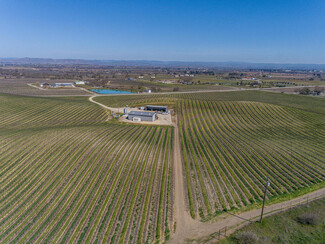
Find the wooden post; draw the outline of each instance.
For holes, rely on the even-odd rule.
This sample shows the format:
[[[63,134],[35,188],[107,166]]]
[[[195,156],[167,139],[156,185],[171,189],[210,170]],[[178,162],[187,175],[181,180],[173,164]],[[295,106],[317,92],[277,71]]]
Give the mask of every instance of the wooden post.
[[[262,211],[261,209],[260,223],[262,223],[263,214],[264,210],[265,202],[267,190],[267,188],[270,184],[268,177],[265,185],[265,188],[263,200]]]

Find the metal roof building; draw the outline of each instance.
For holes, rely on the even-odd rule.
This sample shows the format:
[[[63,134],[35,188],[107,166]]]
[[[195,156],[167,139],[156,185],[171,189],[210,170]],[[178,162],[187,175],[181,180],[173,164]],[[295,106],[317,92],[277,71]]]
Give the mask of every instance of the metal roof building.
[[[73,84],[71,83],[53,83],[55,84],[50,84],[50,86],[54,88],[57,87],[73,87]]]
[[[136,111],[132,111],[128,113],[128,119],[134,121],[155,121],[156,117],[156,113],[152,112],[144,112]]]
[[[168,107],[166,106],[162,106],[150,105],[146,105],[146,110],[155,111],[160,111],[168,113]]]

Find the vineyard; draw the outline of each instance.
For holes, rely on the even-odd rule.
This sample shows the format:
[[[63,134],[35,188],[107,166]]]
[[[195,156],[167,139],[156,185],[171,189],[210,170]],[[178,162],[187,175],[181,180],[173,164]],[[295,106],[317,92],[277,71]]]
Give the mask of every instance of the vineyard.
[[[1,116],[0,121],[0,130],[16,129],[31,128],[35,129],[44,128],[49,128],[55,126],[59,126],[64,127],[80,125],[92,125],[101,123],[107,120],[109,113],[98,106],[94,104],[89,103],[86,98],[75,97],[73,98],[43,98],[25,97],[10,95],[0,95]]]
[[[0,93],[3,94],[21,95],[26,96],[40,96],[59,95],[63,96],[66,95],[77,96],[89,95],[89,93],[77,88],[60,89],[38,89],[34,87],[29,86],[28,84],[33,84],[45,82],[49,81],[45,79],[27,79],[29,80],[23,79],[0,79]],[[58,82],[62,82],[62,80],[52,80],[51,82],[53,83]],[[72,82],[70,81],[65,81],[68,82]]]
[[[291,107],[319,114],[325,114],[325,103],[324,99],[318,99],[314,97],[306,96],[295,96],[286,94],[258,91],[238,91],[236,92],[209,92],[187,93],[152,94],[148,95],[119,96],[99,97],[95,100],[109,106],[114,107],[129,105],[141,105],[149,103],[174,105],[176,100],[183,99],[191,99],[209,101],[248,101],[268,103],[282,106]],[[313,114],[309,114],[311,117]]]
[[[175,217],[175,179],[174,138],[179,135],[182,168],[186,207],[192,218],[206,220],[222,212],[261,203],[266,176],[272,181],[267,196],[268,200],[289,195],[310,187],[322,185],[325,181],[325,100],[321,99],[260,92],[230,92],[216,93],[204,93],[139,95],[96,97],[95,100],[111,107],[157,104],[167,105],[176,112],[178,129],[176,134],[173,127],[134,125],[119,122],[113,119],[109,120],[110,112],[98,105],[90,102],[87,97],[31,97],[0,94],[0,193],[0,243],[68,242],[103,243],[143,243],[164,242],[171,237],[178,223]]]
[[[162,241],[169,238],[173,219],[173,197],[172,145],[173,129],[169,127],[122,125],[113,121],[106,122],[109,112],[83,98],[37,98],[6,95],[0,95],[2,115],[0,121],[0,179],[1,183],[0,208],[0,243],[69,242],[119,242],[150,243],[156,240]]]
[[[289,193],[302,188],[324,181],[325,173],[324,159],[325,155],[325,135],[324,124],[321,125],[321,120],[317,121],[309,119],[307,114],[299,110],[284,108],[273,105],[254,102],[217,102],[185,100],[177,102],[177,109],[179,116],[179,124],[180,128],[189,205],[191,216],[196,217],[197,213],[202,217],[226,210],[237,208],[261,201],[263,197],[263,191],[266,177],[270,179],[272,183],[269,189],[268,198]]]
[[[186,178],[186,187],[188,208],[193,218],[200,217],[204,219],[222,212],[261,202],[266,178],[270,179],[272,183],[267,195],[268,199],[289,194],[324,181],[325,173],[325,131],[324,100],[311,98],[299,98],[282,94],[251,92],[226,92],[224,93],[210,93],[155,95],[147,96],[125,96],[119,100],[115,97],[101,97],[96,100],[101,102],[119,105],[126,104],[142,105],[148,103],[164,104],[169,103],[173,106],[178,116],[178,126],[180,131],[184,173]],[[279,106],[274,104],[284,104],[288,106]]]

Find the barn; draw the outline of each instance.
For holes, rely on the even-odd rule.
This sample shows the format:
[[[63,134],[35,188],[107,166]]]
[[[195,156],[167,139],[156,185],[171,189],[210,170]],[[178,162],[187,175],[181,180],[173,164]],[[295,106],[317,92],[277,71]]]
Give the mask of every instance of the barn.
[[[128,113],[128,119],[134,121],[155,121],[156,117],[156,113],[152,112],[144,112],[136,111],[132,111]]]
[[[75,81],[74,84],[77,85],[85,85],[86,84],[85,81]]]
[[[168,107],[166,106],[160,106],[150,105],[146,105],[146,110],[155,111],[162,111],[160,112],[168,113]]]
[[[71,83],[53,83],[55,84],[50,84],[50,87],[54,88],[61,87],[73,87],[73,84]]]

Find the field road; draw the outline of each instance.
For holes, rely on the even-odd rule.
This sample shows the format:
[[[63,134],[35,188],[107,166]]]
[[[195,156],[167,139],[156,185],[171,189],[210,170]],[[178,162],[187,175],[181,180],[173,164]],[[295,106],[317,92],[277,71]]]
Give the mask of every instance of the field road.
[[[76,87],[79,89],[94,95],[95,96],[98,94],[94,92],[89,90],[82,87]]]
[[[187,222],[190,217],[189,212],[185,211],[182,213],[175,213],[178,218],[177,222],[177,226],[176,233],[172,237],[169,243],[194,243],[198,241],[208,243],[215,243],[217,240],[217,238],[210,239],[209,236],[213,235],[218,236],[217,234],[221,229],[223,232],[226,227],[227,229],[227,235],[231,234],[231,233],[247,224],[251,221],[255,221],[259,219],[261,211],[261,209],[255,209],[250,211],[244,212],[238,215],[231,215],[226,213],[221,216],[219,216],[216,222],[206,222],[204,223],[197,220],[193,220],[184,226],[179,227],[178,222],[182,223]],[[279,203],[266,206],[264,212],[264,216],[266,216],[283,211],[300,204],[307,203],[309,201],[325,197],[325,188],[323,188],[318,190],[294,199],[287,201]],[[175,206],[175,209],[181,210],[181,208]]]
[[[180,136],[177,124],[177,116],[176,116],[176,121],[174,125],[174,149],[173,147],[174,165],[175,187],[175,201],[174,206],[176,226],[176,231],[174,235],[172,235],[172,240],[177,241],[174,243],[179,243],[178,240],[181,240],[188,232],[188,230],[193,228],[197,226],[197,222],[193,219],[187,211],[185,201],[186,197],[184,192],[185,190],[184,183],[185,179],[184,178],[185,174],[183,172],[183,166],[181,154],[181,149],[179,140]]]
[[[46,90],[46,89],[33,85],[29,83],[27,83],[28,86],[39,89],[40,90]]]
[[[118,113],[118,111],[119,113],[118,108],[109,107],[101,103],[97,102],[92,99],[95,97],[97,97],[97,95],[96,95],[89,97],[89,101],[98,105],[106,109],[113,111],[114,113]]]

